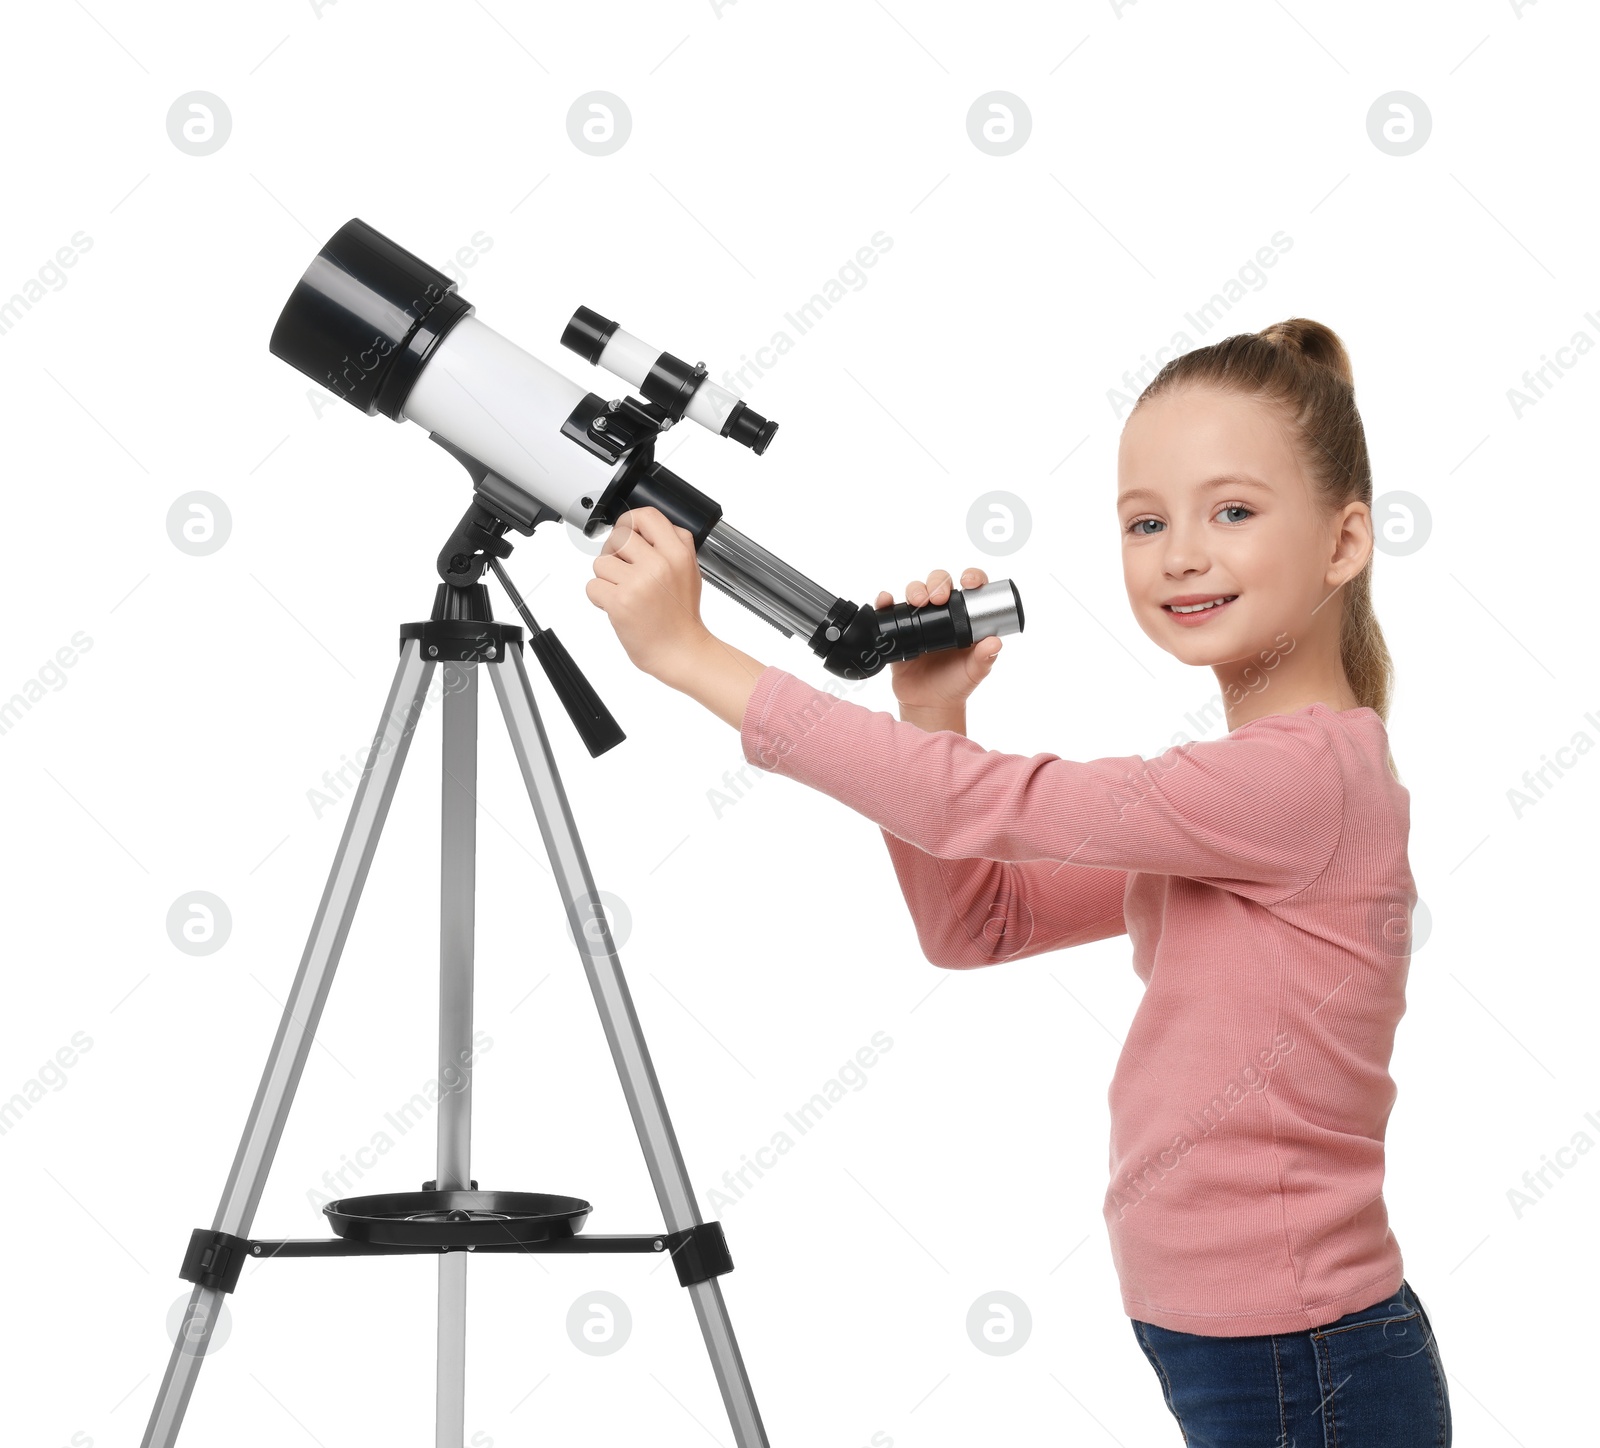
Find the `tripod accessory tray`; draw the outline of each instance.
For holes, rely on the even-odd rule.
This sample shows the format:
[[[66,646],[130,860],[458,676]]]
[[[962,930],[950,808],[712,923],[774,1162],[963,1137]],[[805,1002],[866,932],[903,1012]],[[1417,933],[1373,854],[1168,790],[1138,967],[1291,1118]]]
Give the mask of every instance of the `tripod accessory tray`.
[[[539,1193],[467,1190],[426,1190],[345,1198],[329,1203],[322,1208],[337,1236],[376,1245],[475,1246],[504,1242],[533,1243],[578,1233],[592,1208],[588,1202],[572,1197]]]

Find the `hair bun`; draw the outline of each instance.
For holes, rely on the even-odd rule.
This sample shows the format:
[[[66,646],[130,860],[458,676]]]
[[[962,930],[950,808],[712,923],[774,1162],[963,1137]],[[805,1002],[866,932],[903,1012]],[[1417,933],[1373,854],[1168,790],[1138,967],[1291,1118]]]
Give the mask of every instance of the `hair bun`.
[[[1304,318],[1292,318],[1270,325],[1257,334],[1259,338],[1275,345],[1295,351],[1312,363],[1330,370],[1346,384],[1353,386],[1353,373],[1349,357],[1341,340],[1330,328],[1316,321]]]

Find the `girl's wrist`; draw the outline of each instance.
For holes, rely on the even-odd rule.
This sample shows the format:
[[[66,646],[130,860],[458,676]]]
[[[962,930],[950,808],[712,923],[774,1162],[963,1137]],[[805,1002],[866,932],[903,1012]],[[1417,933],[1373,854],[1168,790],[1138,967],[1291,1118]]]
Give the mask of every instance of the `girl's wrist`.
[[[708,632],[679,649],[662,667],[651,671],[658,680],[694,699],[736,729],[742,729],[744,710],[757,681],[767,666]]]
[[[949,731],[964,734],[966,729],[966,708],[963,702],[952,706],[920,706],[904,704],[899,705],[901,721],[913,723],[928,732]]]
[[[681,692],[691,692],[691,685],[703,671],[703,665],[700,661],[705,644],[713,638],[708,629],[699,635],[679,644],[657,664],[645,670],[658,681]]]

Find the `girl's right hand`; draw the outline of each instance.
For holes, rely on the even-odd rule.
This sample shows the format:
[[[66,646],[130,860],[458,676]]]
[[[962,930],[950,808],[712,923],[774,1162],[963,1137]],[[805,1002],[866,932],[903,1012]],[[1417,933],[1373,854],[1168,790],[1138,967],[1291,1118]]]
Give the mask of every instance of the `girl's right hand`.
[[[989,674],[1003,641],[993,635],[965,648],[938,651],[891,664],[892,688],[899,703],[904,707],[937,711],[964,707],[965,700]],[[914,607],[945,603],[949,599],[952,580],[948,572],[941,569],[931,572],[925,584],[913,579],[906,587],[906,601]],[[962,589],[980,587],[988,581],[984,571],[969,567],[961,576]],[[878,595],[873,606],[881,610],[895,601],[886,590]]]

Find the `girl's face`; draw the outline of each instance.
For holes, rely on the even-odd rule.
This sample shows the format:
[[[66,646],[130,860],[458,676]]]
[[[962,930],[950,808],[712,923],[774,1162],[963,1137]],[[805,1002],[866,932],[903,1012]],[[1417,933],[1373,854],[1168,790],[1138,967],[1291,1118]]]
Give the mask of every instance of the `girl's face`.
[[[1326,516],[1301,468],[1288,428],[1276,412],[1255,398],[1195,385],[1143,402],[1128,419],[1119,446],[1117,507],[1127,592],[1135,617],[1153,642],[1185,663],[1204,666],[1249,663],[1317,635],[1337,641],[1338,601],[1321,608],[1342,583],[1359,572],[1370,552],[1370,531],[1362,538],[1359,502]],[[1174,609],[1212,600],[1227,600],[1188,614]]]

